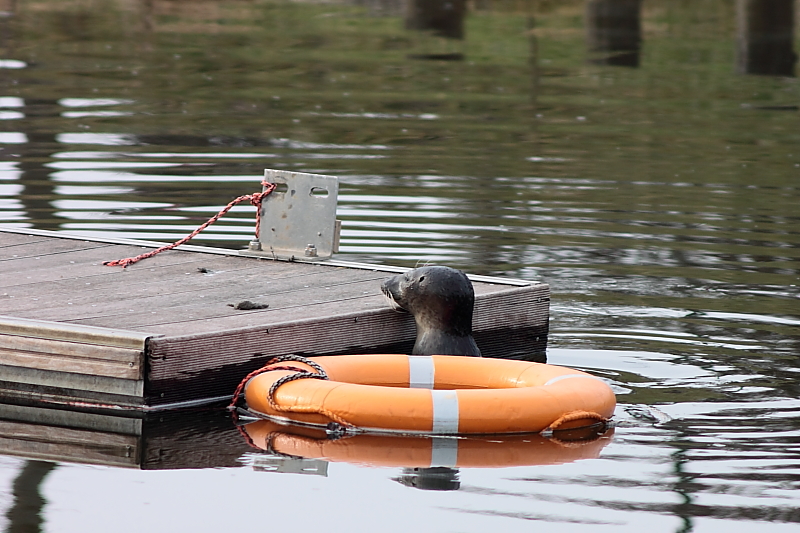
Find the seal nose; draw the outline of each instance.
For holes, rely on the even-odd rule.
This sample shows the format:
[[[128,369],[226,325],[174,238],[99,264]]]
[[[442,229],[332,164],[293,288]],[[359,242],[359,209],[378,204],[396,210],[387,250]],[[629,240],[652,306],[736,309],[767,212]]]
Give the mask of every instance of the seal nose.
[[[381,290],[384,294],[388,296],[389,292],[389,288],[388,285],[390,282],[392,278],[385,278],[381,284]]]

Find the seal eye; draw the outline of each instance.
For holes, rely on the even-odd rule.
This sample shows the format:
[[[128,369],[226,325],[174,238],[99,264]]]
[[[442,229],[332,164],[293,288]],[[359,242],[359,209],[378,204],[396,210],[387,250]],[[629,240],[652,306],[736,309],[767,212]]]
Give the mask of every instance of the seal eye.
[[[425,276],[421,276],[418,281],[419,281],[419,283],[423,282],[425,280]]]

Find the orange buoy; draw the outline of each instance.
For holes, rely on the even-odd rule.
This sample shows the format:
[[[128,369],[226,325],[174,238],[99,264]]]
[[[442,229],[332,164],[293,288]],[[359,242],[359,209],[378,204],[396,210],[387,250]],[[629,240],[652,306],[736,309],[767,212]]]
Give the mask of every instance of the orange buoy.
[[[324,430],[283,426],[268,420],[260,420],[240,427],[252,445],[267,452],[287,456],[380,467],[397,467],[418,468],[441,467],[485,468],[559,464],[598,457],[602,449],[611,441],[612,429],[599,434],[595,431],[580,436],[588,440],[565,441],[547,438],[535,434],[486,437],[447,437],[378,435],[363,434],[346,438],[328,439]]]
[[[298,424],[324,427],[335,422],[350,431],[437,435],[528,433],[585,426],[610,419],[616,406],[614,393],[606,383],[584,372],[558,366],[521,361],[457,356],[417,356],[368,354],[294,359],[289,368],[284,363],[287,357],[246,381],[244,393],[248,412],[285,424]]]

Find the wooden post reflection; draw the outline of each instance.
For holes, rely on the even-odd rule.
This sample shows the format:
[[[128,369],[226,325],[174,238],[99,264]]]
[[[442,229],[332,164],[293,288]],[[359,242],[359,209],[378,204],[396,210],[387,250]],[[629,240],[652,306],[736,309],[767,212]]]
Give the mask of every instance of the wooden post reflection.
[[[13,492],[14,502],[11,508],[7,511],[6,516],[8,520],[7,533],[39,533],[42,529],[43,518],[42,513],[46,501],[42,496],[40,491],[41,485],[46,476],[56,467],[55,463],[31,460],[26,462],[13,483]]]
[[[466,13],[466,0],[407,0],[405,26],[409,30],[431,31],[435,35],[442,37],[454,39],[464,39],[464,17]]]
[[[536,19],[533,14],[529,14],[527,18],[527,30],[529,42],[529,53],[528,62],[530,70],[531,88],[531,105],[534,112],[537,108],[540,79],[538,62],[539,50],[539,46],[536,31]]]
[[[586,21],[587,43],[590,55],[590,62],[601,64],[632,67],[638,67],[641,44],[641,0],[588,0],[586,7]]]
[[[738,54],[738,72],[747,74],[794,76],[796,57],[793,48],[794,12],[794,0],[737,0]]]

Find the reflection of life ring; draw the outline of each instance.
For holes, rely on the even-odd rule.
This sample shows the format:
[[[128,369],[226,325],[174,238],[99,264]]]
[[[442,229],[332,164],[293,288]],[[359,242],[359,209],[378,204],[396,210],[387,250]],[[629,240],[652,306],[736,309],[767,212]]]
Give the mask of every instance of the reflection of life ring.
[[[324,430],[310,428],[288,427],[266,420],[261,420],[241,427],[253,445],[263,450],[283,455],[373,466],[422,468],[433,467],[460,467],[469,468],[559,464],[598,457],[604,446],[609,443],[613,430],[609,430],[597,438],[596,428],[593,432],[594,440],[574,441],[569,442],[546,438],[536,434],[503,436],[490,438],[482,437],[412,437],[364,434],[333,440],[327,438]]]
[[[522,361],[452,356],[359,355],[317,357],[310,360],[292,356],[281,358],[246,380],[245,395],[248,410],[254,414],[287,423],[326,426],[331,423],[362,431],[436,435],[526,433],[586,426],[612,417],[616,403],[614,393],[606,383],[586,373],[557,366]]]

